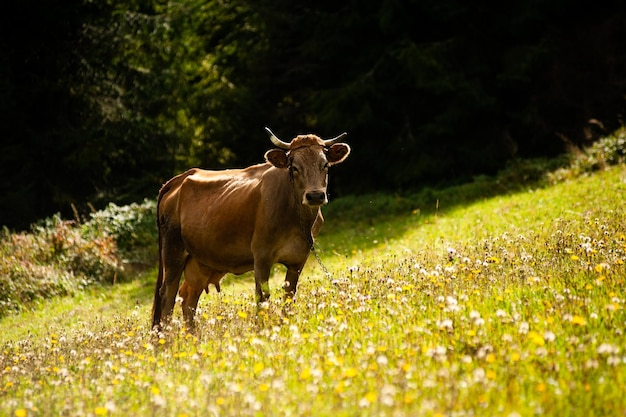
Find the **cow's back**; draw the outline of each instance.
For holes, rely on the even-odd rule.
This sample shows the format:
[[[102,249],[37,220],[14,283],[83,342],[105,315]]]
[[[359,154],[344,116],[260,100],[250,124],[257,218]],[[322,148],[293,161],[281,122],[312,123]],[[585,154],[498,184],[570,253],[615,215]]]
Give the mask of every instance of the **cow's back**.
[[[261,183],[264,173],[273,167],[268,164],[260,164],[241,170],[230,170],[216,171],[196,170],[183,178],[179,185],[175,184],[172,189],[176,194],[177,211],[182,239],[188,252],[205,264],[219,270],[238,273],[250,270],[254,261],[250,246],[257,218],[257,211],[261,203]]]

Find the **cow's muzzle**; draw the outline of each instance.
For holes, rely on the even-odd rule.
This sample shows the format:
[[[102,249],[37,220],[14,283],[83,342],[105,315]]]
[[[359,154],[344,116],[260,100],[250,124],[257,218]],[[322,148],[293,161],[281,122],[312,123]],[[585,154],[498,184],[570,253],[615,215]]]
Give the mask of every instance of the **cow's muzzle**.
[[[312,191],[305,193],[305,197],[303,203],[309,206],[320,206],[325,204],[328,202],[326,192],[318,190],[319,191]]]

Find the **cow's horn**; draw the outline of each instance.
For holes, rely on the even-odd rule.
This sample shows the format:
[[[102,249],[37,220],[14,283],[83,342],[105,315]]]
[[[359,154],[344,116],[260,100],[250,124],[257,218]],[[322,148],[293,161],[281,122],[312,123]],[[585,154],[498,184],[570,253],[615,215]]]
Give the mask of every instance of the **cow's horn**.
[[[266,130],[270,137],[271,142],[276,146],[283,149],[289,150],[291,145],[288,143],[284,142],[277,138],[271,130],[267,127],[265,127],[265,131]]]
[[[329,146],[333,144],[338,142],[346,136],[347,136],[347,133],[345,132],[334,138],[326,140],[323,141],[325,146]]]

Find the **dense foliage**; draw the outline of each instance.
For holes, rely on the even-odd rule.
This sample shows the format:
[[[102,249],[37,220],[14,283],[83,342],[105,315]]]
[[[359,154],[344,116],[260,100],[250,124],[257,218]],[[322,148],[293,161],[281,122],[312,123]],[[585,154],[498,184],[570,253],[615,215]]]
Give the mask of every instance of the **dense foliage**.
[[[40,222],[28,233],[11,233],[6,229],[0,232],[0,317],[28,306],[40,300],[75,293],[91,285],[98,283],[111,284],[140,269],[155,265],[157,255],[156,204],[153,200],[142,203],[121,207],[111,204],[104,209],[91,215],[90,219],[83,224],[62,219],[57,215]]]
[[[162,0],[106,1],[81,0],[69,3],[42,1],[15,4],[15,13],[4,13],[0,19],[0,120],[4,129],[0,166],[0,224],[24,228],[33,220],[91,203],[101,208],[109,202],[127,203],[156,195],[159,185],[175,173],[190,166],[223,167],[258,162],[269,145],[262,129],[267,124],[286,140],[296,133],[314,132],[327,137],[347,130],[355,151],[346,165],[338,168],[331,185],[335,194],[357,191],[413,189],[423,184],[464,179],[501,169],[507,161],[520,156],[554,155],[567,147],[580,147],[603,131],[614,130],[623,115],[626,86],[626,54],[623,47],[626,11],[620,1],[607,1],[591,8],[565,1],[543,2],[514,1],[499,5],[484,1],[468,4],[454,0],[353,0],[346,2],[241,1]]]

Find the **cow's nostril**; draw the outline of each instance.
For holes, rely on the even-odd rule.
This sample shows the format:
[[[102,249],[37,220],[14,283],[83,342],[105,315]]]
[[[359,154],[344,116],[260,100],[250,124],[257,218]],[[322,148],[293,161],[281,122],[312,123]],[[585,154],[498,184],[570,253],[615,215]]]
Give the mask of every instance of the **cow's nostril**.
[[[324,203],[326,199],[326,197],[325,192],[321,191],[315,191],[317,192],[312,192],[306,193],[305,197],[308,204],[315,205],[320,205]]]

